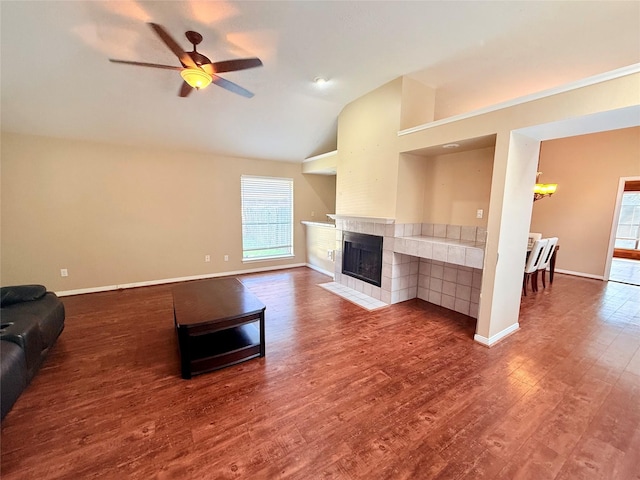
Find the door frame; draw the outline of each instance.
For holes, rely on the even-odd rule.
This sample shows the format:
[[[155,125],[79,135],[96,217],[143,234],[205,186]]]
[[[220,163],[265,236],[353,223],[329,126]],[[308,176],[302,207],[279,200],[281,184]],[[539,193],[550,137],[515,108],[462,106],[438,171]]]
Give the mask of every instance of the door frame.
[[[611,228],[609,245],[603,281],[607,281],[609,280],[612,261],[613,257],[616,234],[620,214],[622,197],[624,192],[625,184],[628,181],[640,181],[640,176],[632,176],[628,177],[620,177],[619,182]]]

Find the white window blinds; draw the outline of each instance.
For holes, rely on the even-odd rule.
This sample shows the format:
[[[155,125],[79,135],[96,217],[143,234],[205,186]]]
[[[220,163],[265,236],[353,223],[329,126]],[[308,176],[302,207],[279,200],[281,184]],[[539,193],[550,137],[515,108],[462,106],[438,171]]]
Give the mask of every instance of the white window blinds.
[[[282,257],[293,255],[293,179],[281,178],[248,176],[242,175],[241,180],[242,224],[243,260],[251,260]]]

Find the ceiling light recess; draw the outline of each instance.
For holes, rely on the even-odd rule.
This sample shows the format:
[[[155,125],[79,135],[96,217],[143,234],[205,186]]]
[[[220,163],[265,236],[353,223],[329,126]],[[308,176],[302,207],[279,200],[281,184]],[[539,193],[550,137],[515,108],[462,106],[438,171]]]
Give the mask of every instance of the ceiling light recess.
[[[460,144],[456,143],[450,143],[442,146],[442,148],[447,149],[452,149],[459,148],[460,146]]]
[[[328,80],[326,78],[318,76],[313,79],[314,83],[319,86],[323,86],[327,84]]]

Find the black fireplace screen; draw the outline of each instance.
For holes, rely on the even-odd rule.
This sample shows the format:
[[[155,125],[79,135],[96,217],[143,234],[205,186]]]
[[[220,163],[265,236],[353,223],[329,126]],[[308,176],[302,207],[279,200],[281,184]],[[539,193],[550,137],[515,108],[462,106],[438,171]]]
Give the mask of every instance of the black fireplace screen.
[[[345,232],[343,236],[343,248],[342,273],[361,280],[379,287],[381,287],[383,242],[383,237],[371,235],[349,232]]]

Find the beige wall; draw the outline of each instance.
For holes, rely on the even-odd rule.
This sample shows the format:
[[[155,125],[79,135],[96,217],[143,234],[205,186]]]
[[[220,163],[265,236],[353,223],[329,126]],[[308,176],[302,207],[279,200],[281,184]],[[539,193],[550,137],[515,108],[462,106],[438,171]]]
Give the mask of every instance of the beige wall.
[[[300,220],[310,220],[312,210],[318,218],[334,211],[335,186],[333,178],[316,175],[303,175],[299,164],[222,157],[190,152],[145,149],[90,142],[63,140],[6,133],[2,135],[1,189],[1,284],[40,283],[55,291],[65,291],[253,269],[305,262],[305,236]],[[294,179],[295,225],[295,259],[242,264],[241,258],[240,178],[242,174],[289,177]],[[68,268],[69,277],[60,278],[60,268]],[[203,257],[211,254],[211,263],[205,263]],[[229,262],[223,262],[223,255],[229,255]]]
[[[490,195],[494,147],[425,158],[428,166],[427,184],[425,190],[423,223],[432,223],[476,226],[486,227]],[[477,209],[483,209],[483,219],[476,218]]]
[[[331,258],[328,258],[328,251],[334,252],[336,249],[336,231],[335,227],[328,227],[311,225],[307,224],[305,230],[307,241],[307,253],[306,262],[311,266],[315,267],[328,274],[333,275],[335,265],[333,259],[333,252]]]
[[[399,129],[402,82],[401,78],[385,85],[356,100],[345,107],[339,116],[338,131],[338,146],[339,158],[337,174],[336,214],[360,216],[394,217],[396,208],[396,188],[398,172],[398,140],[397,133]]]
[[[435,101],[435,89],[405,75],[402,79],[402,90],[401,113],[399,129],[402,130],[412,127],[425,124],[434,120]]]
[[[408,156],[400,158],[397,132],[401,129],[432,121],[435,101],[435,90],[409,77],[401,77],[363,96],[346,106],[340,114],[338,124],[338,160],[336,213],[346,215],[394,218],[398,221],[419,222],[422,214],[422,191],[418,192],[418,185],[413,177],[414,161]],[[419,197],[411,198],[416,193]]]
[[[397,195],[396,211],[394,216],[396,223],[423,223],[425,190],[427,183],[428,166],[429,162],[423,157],[416,155],[406,154],[400,154],[398,166]]]
[[[640,73],[635,73],[531,101],[477,115],[447,121],[435,122],[433,126],[402,135],[399,140],[399,152],[410,152],[438,145],[502,133],[508,135],[512,131],[534,126],[541,125],[568,119],[576,119],[580,117],[638,105],[640,92]]]
[[[640,127],[636,127],[547,141],[541,143],[539,171],[543,172],[540,178],[541,183],[558,183],[558,192],[551,197],[534,202],[530,231],[541,232],[545,237],[558,236],[561,247],[555,268],[600,277],[604,275],[618,187],[620,177],[640,176]]]

